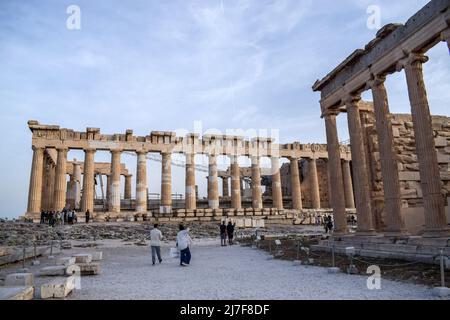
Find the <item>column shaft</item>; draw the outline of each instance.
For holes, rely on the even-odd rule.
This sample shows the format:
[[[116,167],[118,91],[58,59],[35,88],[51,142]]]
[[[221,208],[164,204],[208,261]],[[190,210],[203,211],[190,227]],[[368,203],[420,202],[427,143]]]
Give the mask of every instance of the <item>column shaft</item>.
[[[281,178],[280,173],[279,158],[277,157],[273,157],[271,158],[272,170],[272,193],[273,207],[277,209],[283,209],[283,201],[281,185]]]
[[[342,172],[340,156],[340,148],[337,131],[336,122],[336,114],[330,113],[325,116],[325,122],[327,138],[327,144],[329,160],[328,163],[328,173],[331,189],[330,196],[331,204],[333,211],[335,229],[335,233],[340,234],[347,234],[347,223],[345,207],[345,200],[343,183],[342,178]]]
[[[255,156],[251,157],[251,171],[252,175],[251,179],[252,187],[252,205],[254,209],[262,209],[263,207],[262,195],[261,184],[260,158],[258,156]]]
[[[345,198],[346,208],[354,209],[355,207],[354,194],[352,178],[350,165],[350,161],[346,160],[343,160],[342,163],[343,176],[344,188]]]
[[[374,234],[373,220],[371,206],[371,195],[369,186],[369,182],[367,174],[367,166],[365,154],[359,108],[358,106],[359,98],[349,97],[349,99],[346,103],[347,111],[348,126],[350,137],[352,161],[354,174],[353,176],[354,180],[355,188],[356,208],[358,217],[357,222],[358,224],[357,233]]]
[[[55,178],[54,193],[54,197],[53,210],[60,211],[64,209],[66,205],[66,194],[67,188],[66,173],[67,155],[68,149],[64,148],[60,148],[62,149],[57,149],[57,162]]]
[[[172,209],[172,188],[171,184],[172,180],[171,173],[171,153],[162,153],[162,164],[161,187],[161,200],[160,213],[171,213]]]
[[[44,148],[39,148],[33,147],[33,157],[30,178],[29,192],[28,199],[27,213],[33,214],[37,214],[41,212],[42,190],[43,167],[44,155]]]
[[[423,76],[422,63],[426,62],[427,58],[421,55],[411,54],[407,62],[404,67],[407,81],[410,104],[411,104],[412,116],[416,146],[416,150],[418,158],[425,214],[425,231],[424,236],[429,237],[435,237],[446,236],[449,234],[447,226],[446,217],[444,207],[444,200],[441,191],[441,183],[433,132],[432,123]]]
[[[114,213],[119,214],[121,210],[120,206],[121,204],[120,179],[121,167],[121,150],[111,150],[111,174],[110,172],[111,177],[109,207],[109,211]]]
[[[210,153],[209,158],[209,173],[208,184],[209,194],[208,203],[210,208],[213,209],[218,209],[219,207],[218,181],[217,166],[217,162],[216,155]]]
[[[372,94],[373,98],[379,149],[380,154],[381,168],[383,180],[384,200],[384,208],[386,216],[386,233],[401,234],[405,233],[405,224],[401,215],[401,196],[398,169],[398,165],[394,148],[394,141],[387,94],[384,84],[384,78],[380,82],[379,78],[372,83]]]
[[[223,178],[222,176],[222,187],[223,193],[222,193],[224,198],[229,197],[229,180],[228,182],[229,177],[228,176],[224,176]]]
[[[292,201],[292,208],[295,210],[303,210],[302,203],[301,186],[300,179],[299,166],[299,162],[297,158],[291,158],[290,161],[290,175],[291,183],[292,195],[291,193]]]
[[[231,156],[231,207],[234,209],[240,209],[242,208],[241,199],[241,188],[240,169],[237,156]]]
[[[195,154],[186,154],[186,170],[185,193],[186,209],[189,210],[195,210],[196,208],[196,194],[195,171]]]
[[[89,209],[91,216],[94,212],[94,202],[95,174],[94,170],[95,164],[94,157],[95,159],[95,149],[85,149],[84,169],[83,182],[83,189],[81,201],[81,211],[86,213]]]
[[[131,200],[132,194],[132,190],[131,192],[132,186],[132,175],[125,175],[124,195],[124,199],[129,200]]]
[[[308,160],[308,167],[309,183],[311,196],[311,200],[312,208],[315,209],[321,209],[320,193],[318,177],[317,166],[316,159],[312,158],[311,158],[309,159]]]
[[[141,151],[137,153],[137,159],[136,182],[136,204],[135,211],[138,213],[147,213],[147,151]]]

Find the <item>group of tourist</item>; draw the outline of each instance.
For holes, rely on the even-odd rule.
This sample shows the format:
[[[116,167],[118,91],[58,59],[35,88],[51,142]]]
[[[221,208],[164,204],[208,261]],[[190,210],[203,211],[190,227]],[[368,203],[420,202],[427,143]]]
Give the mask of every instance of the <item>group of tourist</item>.
[[[325,228],[325,233],[332,233],[333,227],[333,220],[330,214],[329,216],[325,216],[323,220],[324,230]]]
[[[227,246],[226,241],[228,236],[228,244],[231,245],[233,244],[233,238],[234,234],[235,224],[232,224],[230,220],[227,226],[224,220],[220,226],[220,230],[221,246]]]
[[[43,224],[49,224],[49,226],[53,227],[56,225],[72,224],[77,222],[77,216],[75,211],[73,210],[67,210],[65,209],[60,212],[58,211],[41,211],[40,219],[40,223]]]

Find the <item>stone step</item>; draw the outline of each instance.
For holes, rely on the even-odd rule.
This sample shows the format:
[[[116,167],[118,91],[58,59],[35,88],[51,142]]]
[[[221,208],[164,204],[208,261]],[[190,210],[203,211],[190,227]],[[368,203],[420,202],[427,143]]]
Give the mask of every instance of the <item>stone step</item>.
[[[34,287],[32,286],[22,286],[16,287],[18,286],[11,287],[3,286],[1,287],[0,288],[0,300],[32,300],[34,296]]]
[[[63,277],[57,278],[51,281],[40,286],[40,295],[39,295],[41,299],[56,298],[64,298],[68,296],[75,288],[76,280],[76,276],[71,276],[67,277]]]
[[[63,265],[60,265],[56,266],[50,266],[40,269],[39,274],[41,276],[62,276],[66,275],[66,271],[67,267]]]
[[[34,284],[34,277],[32,273],[14,273],[7,275],[5,279],[5,286],[17,287],[28,286],[33,286]]]

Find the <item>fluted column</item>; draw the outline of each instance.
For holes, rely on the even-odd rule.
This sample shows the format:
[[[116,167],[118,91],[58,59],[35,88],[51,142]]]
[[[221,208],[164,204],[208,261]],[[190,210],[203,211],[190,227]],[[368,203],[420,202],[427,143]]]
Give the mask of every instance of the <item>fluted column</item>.
[[[126,175],[125,176],[124,195],[124,199],[129,200],[131,200],[132,194],[132,190],[131,192],[132,186],[132,175],[130,174]]]
[[[330,184],[332,191],[330,194],[331,205],[333,209],[333,213],[335,225],[335,233],[340,234],[347,234],[347,223],[345,207],[345,198],[342,177],[342,172],[340,156],[340,148],[337,131],[336,122],[336,117],[337,113],[329,112],[325,116],[325,121],[327,140],[327,146],[329,159],[328,164],[328,173]]]
[[[196,210],[196,195],[195,172],[195,154],[186,154],[186,163],[185,192],[186,210]]]
[[[316,159],[312,158],[310,158],[306,161],[308,161],[308,176],[310,189],[311,203],[313,209],[321,209],[320,193],[318,177],[317,166]]]
[[[223,178],[222,176],[222,190],[223,190],[222,194],[224,198],[229,197],[229,178],[228,176],[224,176]]]
[[[171,153],[162,153],[162,164],[161,187],[161,200],[160,213],[171,213],[172,209],[172,187],[171,182],[172,184],[171,169]]]
[[[219,207],[218,181],[217,166],[217,162],[216,155],[210,153],[209,158],[209,173],[208,184],[209,194],[208,203],[210,208],[213,209],[218,209]]]
[[[84,169],[83,182],[83,190],[81,202],[81,211],[86,213],[89,209],[90,214],[92,215],[94,211],[94,202],[95,174],[94,170],[95,164],[94,157],[95,159],[95,149],[85,149]]]
[[[66,174],[67,156],[68,148],[58,148],[57,151],[57,162],[55,178],[54,193],[54,197],[53,210],[60,211],[64,209],[66,205],[66,195],[67,187]]]
[[[43,164],[44,158],[44,148],[36,147],[33,146],[33,157],[30,178],[29,192],[28,199],[27,213],[32,214],[36,214],[40,213],[41,209],[42,193]]]
[[[342,162],[343,178],[344,188],[345,198],[346,208],[354,209],[355,207],[354,194],[352,178],[350,165],[350,161],[348,160],[343,160]]]
[[[251,172],[252,176],[251,180],[252,186],[252,205],[254,209],[262,209],[263,207],[261,184],[260,156],[252,156],[251,159]]]
[[[394,140],[387,94],[384,84],[385,78],[377,78],[370,83],[374,104],[374,108],[376,119],[376,125],[383,181],[384,199],[384,207],[386,218],[386,228],[385,233],[394,235],[405,234],[405,224],[401,212],[401,195],[398,170],[398,166],[396,154],[394,147]]]
[[[237,156],[231,156],[231,207],[234,209],[240,209],[242,208],[241,199],[241,188],[240,169]]]
[[[371,206],[371,197],[368,176],[368,170],[366,161],[365,152],[360,114],[358,103],[360,101],[360,97],[356,96],[349,96],[346,102],[348,126],[350,138],[352,161],[352,168],[354,173],[353,177],[355,186],[355,202],[358,217],[357,222],[358,225],[357,230],[358,234],[375,234]]]
[[[302,202],[301,187],[299,169],[299,163],[298,158],[290,158],[290,175],[292,194],[291,193],[292,201],[292,208],[295,210],[301,210],[303,209]]]
[[[137,159],[136,182],[136,204],[135,211],[138,213],[147,213],[147,151],[137,151]]]
[[[419,166],[425,214],[425,231],[423,236],[428,237],[441,237],[449,235],[444,207],[444,200],[441,191],[441,183],[433,132],[432,123],[423,76],[422,64],[429,59],[425,56],[417,54],[411,54],[404,63],[404,66],[408,88],[409,98],[411,106],[415,140]]]
[[[281,185],[280,167],[279,162],[279,158],[277,157],[271,157],[272,177],[272,193],[273,207],[277,209],[283,209],[283,201]]]
[[[120,206],[121,204],[120,179],[121,167],[121,150],[116,149],[111,151],[111,171],[110,176],[111,174],[110,188],[109,211],[114,213],[119,214],[121,210]]]

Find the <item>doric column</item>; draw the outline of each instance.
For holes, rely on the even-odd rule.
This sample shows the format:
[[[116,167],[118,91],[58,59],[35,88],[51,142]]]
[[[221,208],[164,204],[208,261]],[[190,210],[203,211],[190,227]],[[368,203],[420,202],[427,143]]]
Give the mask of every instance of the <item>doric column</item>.
[[[273,207],[277,209],[283,209],[283,201],[281,185],[281,178],[280,173],[279,158],[277,157],[271,157],[271,166],[273,175],[272,176],[272,193]]]
[[[27,213],[32,214],[36,214],[40,213],[41,209],[42,193],[43,164],[44,158],[44,148],[36,147],[33,146],[33,157],[31,169],[29,191],[28,200]]]
[[[240,169],[238,161],[238,156],[232,156],[230,157],[231,161],[231,207],[234,209],[240,209],[242,208],[241,201],[241,188]]]
[[[95,159],[95,149],[85,149],[84,169],[83,182],[83,189],[81,203],[81,211],[86,213],[89,209],[90,214],[93,214],[94,210],[94,202],[95,174],[94,170],[95,164],[94,157]]]
[[[66,204],[66,193],[67,189],[66,172],[67,156],[68,148],[57,148],[57,162],[55,178],[54,193],[54,197],[53,210],[60,211],[64,209]]]
[[[360,97],[354,96],[349,96],[346,102],[348,126],[350,137],[351,150],[353,175],[355,187],[356,208],[358,217],[357,222],[358,226],[357,230],[358,234],[376,234],[373,225],[373,220],[371,208],[371,195],[369,186],[369,182],[367,174],[367,166],[365,152],[360,114],[358,103],[360,101]]]
[[[137,152],[137,159],[136,182],[136,204],[135,211],[138,213],[147,213],[147,151],[142,150]]]
[[[208,184],[209,194],[208,203],[210,208],[213,209],[218,209],[219,207],[218,181],[217,166],[217,162],[216,155],[214,154],[210,154],[209,157],[209,173]]]
[[[252,207],[255,209],[262,209],[263,207],[261,184],[260,156],[252,156],[251,159],[251,170],[252,178],[251,176],[252,190]]]
[[[117,149],[111,151],[111,171],[110,176],[111,174],[110,188],[109,211],[115,213],[119,214],[121,210],[120,206],[121,204],[120,180],[121,166],[121,150]]]
[[[350,161],[348,160],[343,160],[342,162],[343,178],[344,188],[345,198],[346,208],[354,209],[355,207],[354,195],[352,178],[350,166]]]
[[[292,201],[292,208],[295,210],[301,210],[303,209],[302,204],[301,185],[300,180],[299,167],[299,163],[298,158],[290,158],[290,175],[292,194],[291,193]]]
[[[106,190],[106,197],[108,209],[109,211],[109,207],[111,196],[111,174],[107,174],[106,177],[107,177]]]
[[[422,64],[429,59],[425,56],[417,54],[411,54],[404,62],[404,66],[408,88],[409,98],[411,106],[415,140],[419,166],[425,214],[425,232],[423,236],[428,237],[439,237],[448,236],[449,232],[447,225],[444,207],[444,200],[441,191],[441,183],[433,132],[432,123],[423,76]]]
[[[72,166],[72,174],[70,175],[70,179],[67,192],[66,201],[70,209],[76,210],[80,207],[81,189],[81,164],[74,159]]]
[[[229,197],[229,178],[228,176],[224,176],[223,178],[222,176],[222,187],[223,193],[222,193],[224,198]]]
[[[196,194],[195,171],[195,154],[186,154],[186,171],[185,192],[186,210],[196,210]]]
[[[376,124],[383,182],[384,198],[384,208],[386,216],[386,228],[385,232],[394,235],[398,235],[405,234],[405,224],[401,212],[401,197],[397,159],[394,147],[394,141],[390,114],[387,93],[384,84],[385,78],[377,78],[369,83],[372,90],[372,94],[374,103],[374,108],[376,120]]]
[[[129,200],[131,200],[132,194],[132,190],[131,192],[132,186],[132,175],[130,174],[126,175],[125,176],[124,195],[124,199]]]
[[[312,158],[308,158],[308,176],[310,189],[310,193],[312,206],[313,209],[321,209],[320,193],[318,177],[317,166],[316,159]]]
[[[328,164],[328,173],[331,189],[334,190],[330,194],[331,205],[333,209],[333,213],[335,225],[335,233],[340,234],[347,234],[347,223],[345,207],[345,198],[342,177],[342,172],[340,156],[340,148],[337,131],[336,122],[336,117],[337,113],[329,112],[325,116],[325,121],[327,140],[327,146],[329,159]]]
[[[161,187],[161,200],[160,213],[171,213],[172,209],[172,188],[171,184],[172,180],[171,173],[171,153],[164,152],[166,153],[162,153],[162,164]]]

